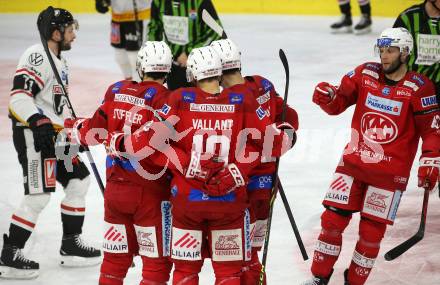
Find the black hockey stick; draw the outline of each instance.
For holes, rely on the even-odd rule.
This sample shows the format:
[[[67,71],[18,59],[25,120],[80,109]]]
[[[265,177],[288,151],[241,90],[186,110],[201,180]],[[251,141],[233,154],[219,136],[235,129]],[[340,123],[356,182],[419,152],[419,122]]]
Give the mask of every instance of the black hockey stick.
[[[217,23],[215,19],[210,15],[208,11],[204,9],[202,12],[202,19],[208,27],[209,27],[217,33],[222,39],[226,39],[227,37],[227,36],[222,26]]]
[[[264,246],[262,262],[262,268],[260,273],[260,277],[259,284],[262,285],[264,281],[264,277],[265,275],[269,241],[273,214],[274,204],[275,199],[279,188],[279,184],[280,180],[279,179],[275,179],[269,212],[269,216],[268,217],[266,234],[264,242]],[[281,121],[284,121],[286,115],[287,103],[289,87],[289,79],[290,75],[289,66],[286,56],[283,50],[281,48],[279,51],[279,56],[284,68],[286,80],[285,85],[284,101],[283,101],[281,117]],[[276,165],[275,169],[274,176],[278,178],[278,175],[280,159],[278,156],[276,159]]]
[[[297,226],[295,221],[289,204],[282,185],[280,180],[278,183],[279,183],[278,187],[281,198],[285,207],[286,212],[293,230],[299,247],[304,261],[308,260],[308,256],[304,245]],[[278,179],[279,181],[279,176]]]
[[[69,97],[64,85],[61,79],[52,57],[49,50],[47,42],[44,38],[40,32],[40,38],[46,54],[49,60],[50,65],[53,72],[55,76],[57,83],[62,87],[63,95],[66,99],[66,104],[73,118],[77,118]],[[89,146],[83,146],[85,150],[87,156],[91,167],[99,187],[103,195],[105,188],[93,158],[88,147]]]
[[[138,12],[136,0],[133,0],[132,3],[133,3],[133,7],[135,20],[135,26],[137,38],[138,45],[139,49],[142,47],[142,35],[141,28],[139,24]]]
[[[423,239],[425,231],[427,212],[429,197],[429,190],[425,188],[424,194],[423,205],[422,209],[420,225],[417,233],[407,240],[392,249],[385,254],[385,260],[390,261],[395,259],[404,253],[416,244]]]

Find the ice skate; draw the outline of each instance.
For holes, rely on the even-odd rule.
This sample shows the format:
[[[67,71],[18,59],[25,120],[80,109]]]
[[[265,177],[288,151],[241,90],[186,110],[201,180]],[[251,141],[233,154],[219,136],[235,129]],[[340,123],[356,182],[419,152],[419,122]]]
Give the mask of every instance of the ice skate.
[[[11,279],[33,279],[38,277],[39,271],[39,265],[38,263],[28,259],[23,256],[21,249],[15,246],[11,245],[8,236],[5,234],[3,235],[4,241],[3,248],[1,253],[0,262],[0,278]]]
[[[83,267],[96,265],[102,262],[101,255],[101,251],[88,245],[84,243],[79,234],[74,235],[69,235],[63,237],[62,243],[60,251],[61,259],[60,265],[67,267]]]
[[[371,18],[369,15],[363,14],[365,15],[362,15],[360,20],[358,24],[355,25],[354,29],[354,33],[358,35],[369,33],[372,31],[372,27],[371,29],[372,23]]]
[[[344,14],[339,21],[334,23],[330,26],[331,30],[331,32],[336,34],[345,33],[352,33],[352,20],[351,16],[348,16]]]

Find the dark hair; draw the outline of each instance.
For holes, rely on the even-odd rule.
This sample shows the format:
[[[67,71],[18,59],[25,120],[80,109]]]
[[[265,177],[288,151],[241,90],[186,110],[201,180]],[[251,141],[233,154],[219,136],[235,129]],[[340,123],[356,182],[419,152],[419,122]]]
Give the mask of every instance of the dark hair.
[[[146,76],[155,80],[162,79],[166,77],[167,75],[167,73],[163,72],[148,72],[143,75]]]
[[[222,73],[224,75],[228,75],[233,74],[237,72],[241,72],[240,68],[235,68],[233,69],[223,70]]]

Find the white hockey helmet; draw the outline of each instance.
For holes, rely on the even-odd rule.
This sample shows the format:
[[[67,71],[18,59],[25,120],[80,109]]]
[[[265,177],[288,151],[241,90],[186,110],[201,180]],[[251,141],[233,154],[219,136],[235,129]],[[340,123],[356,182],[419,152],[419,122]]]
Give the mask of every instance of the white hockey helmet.
[[[222,66],[220,57],[214,49],[210,46],[204,46],[206,47],[196,48],[192,50],[188,57],[187,64],[187,78],[188,82],[192,82],[194,80],[199,81],[203,79],[212,77],[221,76],[222,72]]]
[[[387,28],[382,32],[380,36],[377,40],[375,47],[376,52],[378,52],[379,48],[386,47],[398,47],[400,50],[400,52],[407,52],[408,55],[412,52],[414,43],[413,38],[411,34],[407,29],[403,28]]]
[[[163,41],[146,41],[140,49],[137,55],[136,67],[139,74],[142,79],[142,75],[148,72],[154,72],[167,73],[170,71],[172,62],[172,54],[170,49],[168,45]]]
[[[224,39],[220,40],[212,41],[211,45],[220,56],[222,63],[222,69],[224,70],[237,69],[241,69],[241,53],[238,47],[232,40],[228,39]]]

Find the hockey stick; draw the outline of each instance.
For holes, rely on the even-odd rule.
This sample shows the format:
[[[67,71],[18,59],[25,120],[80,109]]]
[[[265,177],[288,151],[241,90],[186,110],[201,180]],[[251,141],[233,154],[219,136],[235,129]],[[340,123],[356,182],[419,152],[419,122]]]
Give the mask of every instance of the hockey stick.
[[[222,39],[226,39],[227,37],[227,36],[222,26],[217,23],[215,19],[211,16],[207,10],[203,9],[202,12],[202,19],[208,27],[209,27],[217,33]]]
[[[289,204],[282,185],[280,180],[278,183],[279,183],[278,187],[281,198],[285,207],[286,212],[293,230],[299,247],[304,261],[308,260],[308,256],[304,245],[297,226],[295,221]],[[279,181],[279,176],[278,179]]]
[[[274,206],[274,202],[279,186],[280,179],[275,179],[269,212],[269,216],[268,217],[266,234],[264,244],[263,256],[262,261],[262,268],[261,268],[259,284],[262,285],[264,284],[264,277],[265,275],[268,250],[273,213]],[[279,56],[284,68],[286,80],[285,85],[284,101],[283,101],[281,117],[281,121],[284,121],[286,115],[287,103],[289,87],[289,80],[290,74],[288,62],[284,52],[281,48],[279,51]],[[276,159],[276,164],[275,168],[274,177],[278,178],[278,175],[280,159],[278,156]]]
[[[49,60],[50,65],[53,72],[55,76],[57,83],[60,85],[63,92],[63,95],[66,99],[66,104],[73,118],[77,118],[77,117],[71,103],[70,99],[63,83],[61,79],[52,57],[49,50],[47,42],[44,38],[40,32],[40,38],[46,54]],[[99,187],[103,195],[105,189],[101,178],[93,158],[88,147],[89,146],[83,146],[85,150],[88,159],[93,172]]]
[[[416,234],[411,237],[407,240],[392,249],[385,254],[385,260],[390,261],[395,259],[404,253],[416,244],[423,239],[425,231],[427,212],[429,197],[429,190],[425,188],[421,218],[420,225],[418,230]]]
[[[141,29],[139,25],[138,12],[136,0],[133,0],[132,3],[133,3],[133,7],[135,20],[135,26],[137,38],[138,46],[140,49],[142,46],[142,36]]]

